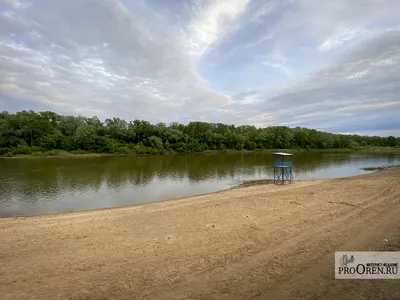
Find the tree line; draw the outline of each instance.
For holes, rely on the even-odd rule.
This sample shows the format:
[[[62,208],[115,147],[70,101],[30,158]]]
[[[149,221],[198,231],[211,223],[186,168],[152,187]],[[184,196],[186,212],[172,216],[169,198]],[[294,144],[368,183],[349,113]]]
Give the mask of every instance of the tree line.
[[[24,110],[13,114],[6,112],[0,113],[0,155],[11,156],[15,154],[50,154],[60,150],[81,153],[91,152],[96,153],[142,154],[200,152],[208,150],[222,150],[293,149],[322,149],[345,148],[357,149],[361,147],[400,147],[400,138],[392,136],[386,137],[334,134],[301,127],[291,128],[284,126],[275,126],[260,128],[253,126],[237,126],[218,123],[192,122],[186,125],[174,122],[168,125],[161,123],[155,125],[143,120],[136,120],[128,122],[119,118],[107,119],[103,122],[96,117],[91,118],[59,115],[51,111],[37,112]]]

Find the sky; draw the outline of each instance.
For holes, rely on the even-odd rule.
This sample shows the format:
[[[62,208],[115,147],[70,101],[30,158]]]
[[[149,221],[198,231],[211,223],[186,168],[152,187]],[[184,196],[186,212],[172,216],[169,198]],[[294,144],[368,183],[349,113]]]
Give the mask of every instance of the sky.
[[[118,117],[128,120],[139,119],[157,123],[200,121],[238,125],[306,127],[329,132],[400,136],[400,0],[394,0],[167,0],[0,0],[0,110],[12,112],[23,110],[54,111],[60,114],[105,118]]]

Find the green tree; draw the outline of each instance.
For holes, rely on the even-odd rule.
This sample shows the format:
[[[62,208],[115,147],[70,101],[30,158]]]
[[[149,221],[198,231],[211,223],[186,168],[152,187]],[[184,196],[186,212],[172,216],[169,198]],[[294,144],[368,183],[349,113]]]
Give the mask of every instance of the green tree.
[[[166,151],[185,152],[195,152],[207,150],[244,149],[252,150],[259,149],[295,148],[314,149],[344,148],[357,149],[361,147],[400,147],[400,138],[392,136],[386,137],[334,134],[300,127],[292,128],[284,126],[276,126],[261,128],[246,125],[237,127],[220,123],[192,122],[186,125],[175,122],[168,125],[161,123],[153,125],[143,120],[135,120],[128,122],[119,118],[109,118],[103,122],[96,117],[88,118],[84,117],[64,116],[48,111],[41,112],[27,111],[21,111],[14,114],[5,111],[0,113],[0,155],[27,154],[38,151],[61,150],[73,151],[79,149],[92,152],[122,153],[127,154],[133,152],[142,154],[147,153],[162,153]]]
[[[147,139],[147,146],[151,148],[155,149],[159,151],[164,149],[162,139],[158,137],[154,136],[152,136]]]

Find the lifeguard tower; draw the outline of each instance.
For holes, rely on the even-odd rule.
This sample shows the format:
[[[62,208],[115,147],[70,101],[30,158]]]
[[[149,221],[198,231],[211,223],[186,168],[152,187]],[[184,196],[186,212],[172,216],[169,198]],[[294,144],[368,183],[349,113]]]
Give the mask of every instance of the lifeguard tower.
[[[292,166],[292,162],[293,154],[288,153],[276,152],[274,154],[273,152],[274,162],[274,184],[280,184],[284,185],[286,183],[292,183],[293,181]]]

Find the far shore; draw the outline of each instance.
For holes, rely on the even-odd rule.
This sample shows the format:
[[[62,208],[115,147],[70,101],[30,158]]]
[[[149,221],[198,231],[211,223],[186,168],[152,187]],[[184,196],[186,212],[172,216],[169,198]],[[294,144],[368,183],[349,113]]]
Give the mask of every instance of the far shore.
[[[131,153],[127,154],[109,153],[95,153],[78,151],[77,153],[59,150],[55,150],[46,152],[26,155],[21,154],[17,154],[10,157],[4,156],[0,156],[0,159],[10,159],[33,158],[69,157],[92,157],[115,156],[137,156],[160,155],[185,155],[208,154],[218,154],[241,153],[269,153],[278,151],[282,151],[292,153],[310,152],[323,153],[348,153],[352,152],[363,153],[388,154],[400,154],[400,147],[366,147],[368,148],[351,149],[347,148],[335,149],[337,148],[329,149],[268,149],[246,150],[210,150],[199,152],[185,152],[181,153],[173,152],[167,152],[163,154],[145,154]]]
[[[132,206],[54,215],[0,219],[2,238],[0,245],[0,299],[109,299],[225,299],[229,300],[242,299],[400,299],[398,280],[334,280],[334,251],[400,251],[400,168],[394,167],[359,176],[327,180],[303,181],[283,186],[267,184],[243,187],[210,194]]]

